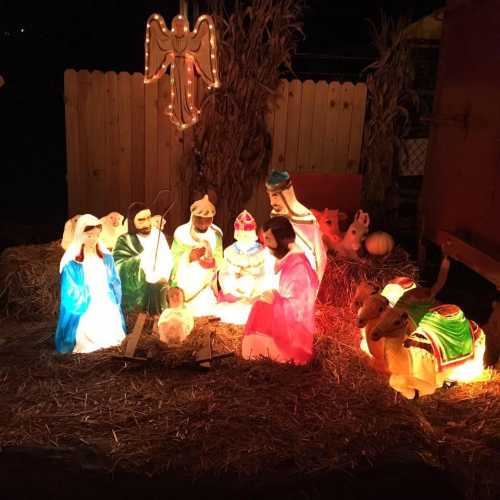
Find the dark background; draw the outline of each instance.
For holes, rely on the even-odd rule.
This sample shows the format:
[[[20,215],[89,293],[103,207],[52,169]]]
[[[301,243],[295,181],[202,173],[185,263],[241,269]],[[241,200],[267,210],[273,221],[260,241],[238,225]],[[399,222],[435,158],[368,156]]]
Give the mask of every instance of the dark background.
[[[169,25],[172,17],[178,13],[178,2],[172,0],[127,2],[114,0],[91,0],[61,3],[8,1],[0,1],[0,72],[6,83],[0,90],[1,148],[0,249],[13,244],[43,242],[58,238],[67,215],[63,72],[68,68],[108,71],[143,72],[144,58],[143,48],[146,18],[153,12],[161,13]],[[381,10],[391,17],[406,15],[415,21],[443,5],[444,0],[352,1],[346,6],[334,1],[309,0],[304,10],[304,38],[294,60],[295,76],[300,79],[359,80],[361,71],[373,60],[375,52],[371,44],[367,18],[378,21]],[[204,1],[199,1],[200,13],[206,11]]]

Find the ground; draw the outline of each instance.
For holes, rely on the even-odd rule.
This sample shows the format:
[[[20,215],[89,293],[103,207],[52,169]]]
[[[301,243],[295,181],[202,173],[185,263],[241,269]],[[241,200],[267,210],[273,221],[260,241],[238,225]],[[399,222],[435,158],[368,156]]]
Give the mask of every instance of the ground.
[[[382,282],[395,273],[413,277],[416,268],[403,252],[373,265],[330,260],[317,308],[314,361],[303,367],[244,361],[239,356],[242,328],[199,319],[184,348],[166,350],[148,330],[140,339],[138,354],[148,361],[124,361],[120,347],[86,355],[57,355],[53,345],[57,299],[57,245],[49,244],[4,254],[3,307],[4,318],[0,324],[0,480],[5,498],[55,498],[101,496],[109,498],[290,498],[294,499],[353,498],[443,498],[492,499],[500,497],[500,480],[496,477],[500,462],[500,377],[496,370],[488,370],[481,382],[453,387],[415,401],[406,400],[389,388],[386,378],[371,370],[359,348],[359,336],[349,304],[354,282],[367,273]],[[192,354],[205,344],[211,331],[215,334],[215,351],[235,353],[209,370],[198,368]],[[30,312],[38,314],[37,321],[27,321]]]

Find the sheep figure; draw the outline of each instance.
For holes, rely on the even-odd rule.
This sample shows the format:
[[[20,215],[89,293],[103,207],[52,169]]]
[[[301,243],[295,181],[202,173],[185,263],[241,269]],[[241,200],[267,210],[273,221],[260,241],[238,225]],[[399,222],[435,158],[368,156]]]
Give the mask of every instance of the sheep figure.
[[[102,228],[100,239],[110,251],[113,249],[119,236],[126,232],[123,222],[124,217],[118,212],[114,211],[109,213],[105,216],[100,219],[101,224]]]

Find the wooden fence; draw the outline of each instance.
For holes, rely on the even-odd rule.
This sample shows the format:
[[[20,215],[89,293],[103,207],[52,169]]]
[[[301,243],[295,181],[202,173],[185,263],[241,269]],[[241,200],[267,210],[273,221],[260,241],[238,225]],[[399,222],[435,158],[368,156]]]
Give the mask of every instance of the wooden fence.
[[[164,111],[170,91],[168,78],[164,77],[155,83],[144,85],[142,73],[95,72],[67,70],[65,74],[65,96],[68,198],[69,215],[88,212],[101,216],[113,210],[125,213],[128,205],[135,200],[151,203],[160,189],[167,188],[175,191],[178,199],[167,224],[168,233],[187,219],[188,192],[181,179],[182,157],[192,146],[193,129],[180,132],[170,122]],[[358,172],[366,101],[366,85],[334,82],[290,81],[283,80],[280,89],[281,95],[275,108],[265,119],[274,142],[270,168],[285,168],[290,171]],[[261,222],[268,216],[269,209],[264,188],[260,184],[245,207]]]

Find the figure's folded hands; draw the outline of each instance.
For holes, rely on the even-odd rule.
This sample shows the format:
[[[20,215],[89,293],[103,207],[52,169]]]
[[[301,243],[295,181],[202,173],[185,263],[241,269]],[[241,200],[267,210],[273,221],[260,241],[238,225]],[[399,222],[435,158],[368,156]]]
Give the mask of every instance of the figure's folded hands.
[[[199,265],[205,269],[213,269],[215,266],[215,259],[211,258],[209,259],[203,258],[199,260]]]
[[[197,248],[193,248],[190,253],[189,256],[189,261],[191,262],[196,261],[201,259],[201,258],[205,253],[206,249],[204,247],[201,247]]]

